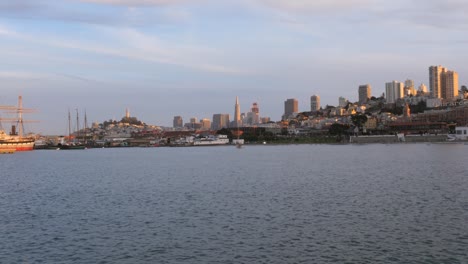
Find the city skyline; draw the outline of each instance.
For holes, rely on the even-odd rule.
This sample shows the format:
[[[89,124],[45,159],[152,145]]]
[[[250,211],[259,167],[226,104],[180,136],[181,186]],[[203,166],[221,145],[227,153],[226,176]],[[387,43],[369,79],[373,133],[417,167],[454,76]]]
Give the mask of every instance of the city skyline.
[[[123,116],[122,109],[130,108],[133,115],[150,124],[171,126],[174,116],[209,118],[215,113],[232,113],[232,100],[238,95],[241,99],[241,109],[248,109],[254,101],[261,105],[262,115],[278,121],[283,113],[283,101],[288,98],[298,98],[299,111],[310,110],[310,95],[320,95],[321,106],[336,105],[340,96],[354,102],[358,100],[357,87],[365,83],[371,84],[373,97],[385,93],[385,83],[391,80],[403,81],[411,78],[417,87],[422,83],[429,87],[428,65],[443,65],[459,74],[459,85],[467,85],[467,72],[465,44],[468,39],[463,33],[468,21],[464,14],[468,9],[468,3],[457,2],[413,1],[298,1],[263,0],[241,1],[152,1],[72,0],[61,3],[43,0],[35,1],[18,0],[11,3],[0,3],[0,54],[4,61],[0,67],[1,105],[14,105],[18,95],[23,95],[25,107],[38,109],[39,113],[25,117],[42,122],[30,126],[29,130],[49,134],[63,134],[66,130],[67,109],[86,109],[90,121],[101,122],[110,119],[119,119]]]

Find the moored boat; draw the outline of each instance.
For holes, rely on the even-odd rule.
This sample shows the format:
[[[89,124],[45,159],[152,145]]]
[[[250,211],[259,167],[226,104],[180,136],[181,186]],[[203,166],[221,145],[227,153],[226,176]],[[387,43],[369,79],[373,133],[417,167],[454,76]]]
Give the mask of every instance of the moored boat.
[[[0,130],[0,150],[10,150],[14,149],[14,151],[29,151],[33,150],[34,146],[35,139],[32,137],[23,137],[23,123],[25,122],[22,117],[22,114],[33,111],[32,109],[26,109],[22,107],[22,96],[18,96],[18,107],[4,106],[0,107],[1,110],[6,110],[10,113],[18,114],[16,118],[1,118],[0,120],[10,122],[17,124],[11,126],[11,131],[8,135],[4,130]],[[17,133],[16,129],[18,125],[19,130]]]

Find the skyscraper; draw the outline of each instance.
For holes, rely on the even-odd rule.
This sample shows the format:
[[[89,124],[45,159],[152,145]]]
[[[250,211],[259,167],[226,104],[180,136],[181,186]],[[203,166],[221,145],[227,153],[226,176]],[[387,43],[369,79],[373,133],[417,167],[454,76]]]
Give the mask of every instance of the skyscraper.
[[[404,83],[404,96],[413,95],[413,96],[416,95],[416,89],[415,91],[414,81],[409,79],[406,79]]]
[[[447,69],[441,66],[430,66],[429,69],[429,85],[430,91],[432,96],[436,98],[442,98],[442,73],[446,71]]]
[[[181,116],[174,116],[173,123],[173,128],[179,128],[183,127],[183,120]]]
[[[394,81],[393,81],[389,83],[386,83],[386,99],[387,103],[395,103],[397,99],[402,98],[404,93],[404,84],[400,82]]]
[[[446,68],[441,66],[429,66],[429,83],[431,95],[436,98],[443,98],[449,100],[451,100],[458,96],[458,74],[454,71],[450,71]]]
[[[312,95],[310,99],[311,111],[318,111],[320,108],[320,97],[316,95]]]
[[[453,71],[447,71],[442,74],[443,77],[442,80],[443,81],[442,86],[442,98],[449,100],[451,100],[455,99],[458,95],[458,73]]]
[[[213,130],[218,130],[220,129],[229,127],[229,114],[214,114],[213,116],[213,120],[211,125]]]
[[[284,111],[283,120],[285,120],[292,116],[293,114],[298,112],[298,103],[297,99],[293,99],[287,99],[284,103]]]
[[[244,124],[253,125],[258,124],[260,123],[259,110],[258,105],[255,101],[252,106],[251,111],[247,113],[244,119]]]
[[[235,125],[240,125],[241,123],[240,105],[239,102],[238,97],[236,96],[235,108],[234,119],[233,121],[237,124]]]
[[[347,99],[343,97],[339,97],[339,107],[344,107],[348,104],[348,100]]]
[[[419,93],[424,94],[428,93],[428,90],[426,85],[422,83],[419,87],[418,90]]]
[[[368,84],[364,84],[366,85],[360,85],[358,89],[359,95],[359,104],[363,104],[367,102],[368,98],[369,100],[371,96],[371,86]]]
[[[206,118],[203,118],[201,121],[201,129],[204,130],[209,130],[211,127],[211,123],[210,119]]]

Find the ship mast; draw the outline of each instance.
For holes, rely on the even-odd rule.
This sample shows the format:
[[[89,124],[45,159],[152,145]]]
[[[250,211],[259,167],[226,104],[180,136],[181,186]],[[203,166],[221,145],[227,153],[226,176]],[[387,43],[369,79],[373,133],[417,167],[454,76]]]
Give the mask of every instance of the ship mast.
[[[12,128],[11,134],[16,136],[23,137],[24,131],[24,123],[27,122],[37,122],[39,121],[25,120],[23,118],[23,113],[32,113],[37,112],[33,109],[31,109],[23,108],[22,97],[23,96],[19,96],[18,99],[18,105],[17,107],[13,106],[0,106],[0,110],[6,110],[6,113],[13,114],[17,116],[13,118],[0,118],[0,121],[11,122],[9,123],[15,124]],[[16,132],[16,128],[18,128],[18,133]]]
[[[71,119],[70,110],[68,110],[68,139],[70,142],[71,138]]]
[[[76,109],[76,130],[77,128],[76,133],[76,138],[78,141],[79,142],[80,129],[79,128],[79,118],[78,109]]]

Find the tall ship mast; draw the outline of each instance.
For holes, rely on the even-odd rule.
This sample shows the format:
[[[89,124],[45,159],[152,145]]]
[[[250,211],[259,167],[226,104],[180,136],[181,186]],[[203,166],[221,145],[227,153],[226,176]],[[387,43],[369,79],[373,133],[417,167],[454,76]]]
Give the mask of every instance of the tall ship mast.
[[[9,133],[6,132],[0,128],[0,150],[27,151],[33,150],[35,138],[31,137],[24,137],[24,122],[35,122],[33,121],[27,121],[23,120],[23,113],[32,113],[36,111],[32,109],[23,108],[22,100],[22,96],[18,96],[18,107],[10,106],[0,106],[0,110],[3,110],[7,113],[16,115],[16,118],[6,118],[0,117],[0,121],[12,123],[11,129]]]

